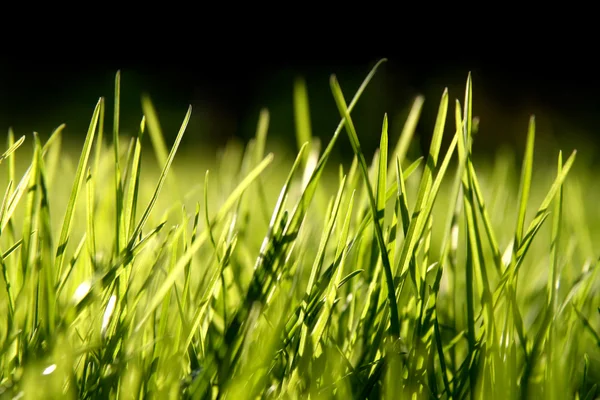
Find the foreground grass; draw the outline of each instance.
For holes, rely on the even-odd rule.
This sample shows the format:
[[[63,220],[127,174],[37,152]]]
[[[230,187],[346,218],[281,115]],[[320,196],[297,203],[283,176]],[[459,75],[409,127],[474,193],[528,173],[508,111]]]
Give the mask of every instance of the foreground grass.
[[[192,110],[187,113],[172,149],[167,149],[152,103],[145,97],[139,133],[124,147],[119,134],[120,78],[117,74],[112,138],[103,130],[107,112],[102,98],[97,104],[78,162],[70,170],[61,147],[61,127],[43,144],[37,135],[28,139],[34,155],[21,176],[17,160],[25,159],[23,142],[9,133],[8,148],[0,159],[8,177],[0,212],[2,285],[0,291],[0,349],[0,396],[23,398],[382,398],[526,398],[595,398],[600,377],[600,338],[598,332],[598,255],[593,245],[597,223],[584,196],[590,178],[583,172],[571,175],[575,154],[558,154],[554,168],[534,170],[535,119],[531,118],[520,172],[509,156],[499,155],[494,163],[475,168],[471,151],[474,134],[470,77],[463,101],[452,105],[447,91],[442,96],[429,154],[413,161],[406,157],[424,99],[416,98],[397,145],[388,144],[387,117],[383,117],[380,147],[368,165],[350,114],[378,67],[373,68],[349,104],[334,75],[330,84],[341,121],[332,139],[322,151],[311,133],[308,97],[300,80],[294,89],[298,154],[292,165],[265,154],[269,117],[267,110],[260,115],[256,136],[240,153],[230,149],[211,173],[189,163],[185,169],[173,163]],[[350,140],[356,156],[348,169],[327,164],[337,140]],[[149,140],[162,171],[150,174],[142,143]],[[442,137],[446,123],[456,129],[449,147],[442,152]]]

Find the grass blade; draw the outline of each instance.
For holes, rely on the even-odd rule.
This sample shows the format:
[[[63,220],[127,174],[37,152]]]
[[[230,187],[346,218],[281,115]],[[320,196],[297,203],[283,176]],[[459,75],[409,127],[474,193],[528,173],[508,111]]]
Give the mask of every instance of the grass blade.
[[[132,249],[144,226],[147,221],[152,210],[156,202],[167,177],[169,171],[189,121],[192,109],[190,105],[185,116],[177,136],[162,171],[152,197],[135,229],[131,235],[126,249]],[[150,99],[146,97],[143,100],[142,104],[147,123],[149,132],[160,129],[155,123],[157,120],[150,102]]]
[[[529,121],[529,125],[525,155],[523,161],[520,189],[519,204],[519,210],[515,234],[515,241],[516,245],[515,250],[520,246],[522,240],[527,206],[531,184],[531,179],[533,164],[533,151],[535,139],[535,117],[532,116]]]
[[[169,274],[163,281],[160,287],[154,295],[150,304],[147,308],[145,313],[136,326],[134,332],[139,332],[147,320],[162,302],[162,300],[176,280],[179,274],[183,269],[191,260],[194,255],[208,238],[208,234],[205,229],[187,250],[180,258]],[[236,188],[231,194],[213,219],[213,224],[221,220],[242,194],[269,164],[274,157],[270,154],[255,168],[249,174]]]
[[[390,155],[390,162],[388,166],[388,170],[394,169],[393,163],[395,158],[399,159],[400,163],[404,162],[408,148],[414,135],[421,113],[423,105],[425,100],[423,96],[417,96],[414,100],[395,149]]]
[[[359,163],[367,189],[374,222],[375,231],[386,278],[388,293],[388,299],[390,310],[390,319],[391,323],[390,330],[390,334],[395,337],[399,337],[400,333],[399,320],[398,312],[395,295],[395,289],[391,266],[384,240],[381,226],[379,222],[377,206],[371,186],[365,158],[361,150],[359,141],[346,104],[343,94],[335,76],[332,76],[331,81],[332,91],[341,116],[345,119],[347,133],[356,156],[358,157]]]
[[[413,283],[417,292],[420,293],[420,285],[417,279],[415,266],[411,262],[413,252],[421,233],[425,226],[425,221],[429,218],[429,214],[426,210],[427,203],[434,197],[433,193],[432,178],[434,170],[438,168],[437,161],[447,113],[448,103],[448,92],[446,89],[442,96],[428,158],[419,188],[416,205],[414,206],[409,228],[404,241],[399,259],[399,268],[397,268],[398,274],[402,275],[407,268],[411,266],[410,271]],[[441,168],[438,170],[439,184],[441,184]],[[451,148],[453,152],[456,143],[456,137]],[[450,154],[450,150],[448,150],[448,157]]]
[[[64,218],[60,237],[58,243],[54,268],[56,272],[56,281],[61,276],[62,270],[62,266],[74,216],[75,206],[77,201],[81,186],[85,177],[85,173],[91,151],[97,125],[99,118],[100,107],[102,100],[100,99],[96,105],[84,144],[81,156],[78,165],[74,182]]]
[[[22,136],[18,141],[11,145],[9,147],[1,156],[0,154],[0,163],[11,156],[23,143],[25,139],[25,136]]]
[[[312,135],[311,127],[310,110],[305,79],[299,78],[294,83],[294,114],[296,129],[296,135],[298,150],[302,147],[304,143],[311,143]],[[303,164],[305,167],[310,153],[310,147],[307,152],[304,153]]]

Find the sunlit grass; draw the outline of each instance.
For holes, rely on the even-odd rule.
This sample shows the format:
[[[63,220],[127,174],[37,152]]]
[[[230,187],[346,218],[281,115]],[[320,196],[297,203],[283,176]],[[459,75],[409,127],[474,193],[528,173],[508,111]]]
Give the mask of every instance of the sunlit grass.
[[[62,147],[62,125],[43,144],[37,134],[18,139],[10,132],[0,166],[6,175],[0,214],[0,315],[0,395],[9,398],[408,398],[595,398],[600,377],[600,344],[597,233],[600,221],[588,191],[595,190],[592,173],[576,167],[576,152],[558,153],[551,167],[535,163],[535,117],[525,129],[526,150],[519,170],[508,153],[498,153],[494,160],[476,161],[471,151],[479,135],[473,116],[472,81],[468,76],[464,96],[443,91],[428,154],[412,160],[407,155],[425,99],[416,97],[397,143],[390,143],[387,115],[382,115],[380,146],[374,156],[364,155],[351,113],[383,59],[349,100],[335,75],[329,83],[341,120],[329,143],[322,149],[310,126],[310,96],[302,79],[295,82],[294,92],[297,156],[293,161],[266,152],[270,115],[265,109],[257,117],[257,135],[242,148],[232,143],[215,159],[189,157],[178,163],[179,148],[193,109],[182,110],[182,125],[170,149],[165,142],[157,111],[148,97],[142,99],[143,118],[134,138],[120,133],[120,73],[116,78],[112,136],[103,131],[108,119],[104,97],[96,104],[81,152],[75,156]],[[349,139],[355,156],[350,167],[328,163],[336,142]],[[455,133],[441,146],[449,126]]]

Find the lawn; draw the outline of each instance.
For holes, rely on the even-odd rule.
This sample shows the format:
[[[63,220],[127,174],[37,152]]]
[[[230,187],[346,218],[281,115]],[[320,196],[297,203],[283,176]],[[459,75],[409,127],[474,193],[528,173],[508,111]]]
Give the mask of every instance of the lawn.
[[[483,160],[471,151],[480,135],[470,75],[463,93],[440,92],[439,110],[427,154],[411,160],[408,153],[422,109],[423,97],[415,98],[398,140],[389,141],[387,115],[382,115],[380,146],[374,154],[363,154],[351,112],[384,60],[379,61],[353,95],[331,75],[330,88],[341,120],[330,141],[322,145],[312,133],[307,87],[299,80],[293,88],[297,153],[295,160],[267,150],[270,113],[265,109],[259,114],[255,138],[242,145],[231,143],[217,156],[179,149],[193,109],[182,110],[182,123],[174,142],[167,145],[152,100],[142,96],[143,117],[136,135],[126,137],[120,129],[120,73],[116,75],[113,110],[101,97],[94,109],[84,145],[74,151],[64,144],[61,125],[44,141],[38,134],[22,136],[10,132],[1,161],[0,252],[0,315],[3,322],[0,326],[0,398],[46,399],[213,398],[241,399],[260,398],[374,398],[509,399],[515,398],[592,399],[600,397],[600,301],[597,242],[600,238],[600,221],[595,198],[600,191],[589,165],[579,165],[574,149],[537,158],[535,116],[523,128],[524,156],[503,152]],[[344,140],[355,151],[351,165],[336,165],[330,160],[334,148]]]

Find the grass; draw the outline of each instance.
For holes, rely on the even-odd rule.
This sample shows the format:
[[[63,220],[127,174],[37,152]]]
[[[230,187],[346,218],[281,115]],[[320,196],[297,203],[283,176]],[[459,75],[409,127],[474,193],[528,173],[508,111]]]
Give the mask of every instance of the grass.
[[[476,162],[471,148],[479,133],[473,117],[472,81],[469,75],[462,103],[443,91],[428,155],[413,160],[406,157],[425,99],[416,97],[397,145],[390,147],[387,116],[382,116],[381,145],[368,164],[351,113],[382,61],[372,69],[349,103],[335,75],[330,78],[331,90],[341,121],[323,152],[312,134],[309,95],[302,79],[294,83],[294,107],[298,153],[293,163],[266,153],[269,111],[260,112],[256,136],[243,148],[228,146],[218,163],[198,159],[178,164],[176,156],[192,111],[188,109],[174,144],[168,149],[151,99],[142,98],[143,115],[137,135],[124,141],[119,126],[120,73],[116,78],[112,142],[105,139],[105,99],[98,100],[78,161],[62,147],[62,125],[43,143],[37,134],[26,140],[9,132],[6,151],[0,158],[6,179],[0,215],[0,265],[2,269],[0,344],[0,398],[314,398],[375,398],[512,399],[533,397],[594,399],[600,397],[600,347],[598,254],[593,244],[600,229],[591,201],[595,189],[591,172],[573,167],[577,152],[556,155],[552,169],[535,162],[535,118],[531,118],[520,169],[507,153],[499,153],[493,161]],[[355,155],[351,166],[327,163],[338,140],[349,140]],[[449,126],[453,132],[448,147],[441,145]],[[144,142],[149,135],[154,154],[149,155]]]

